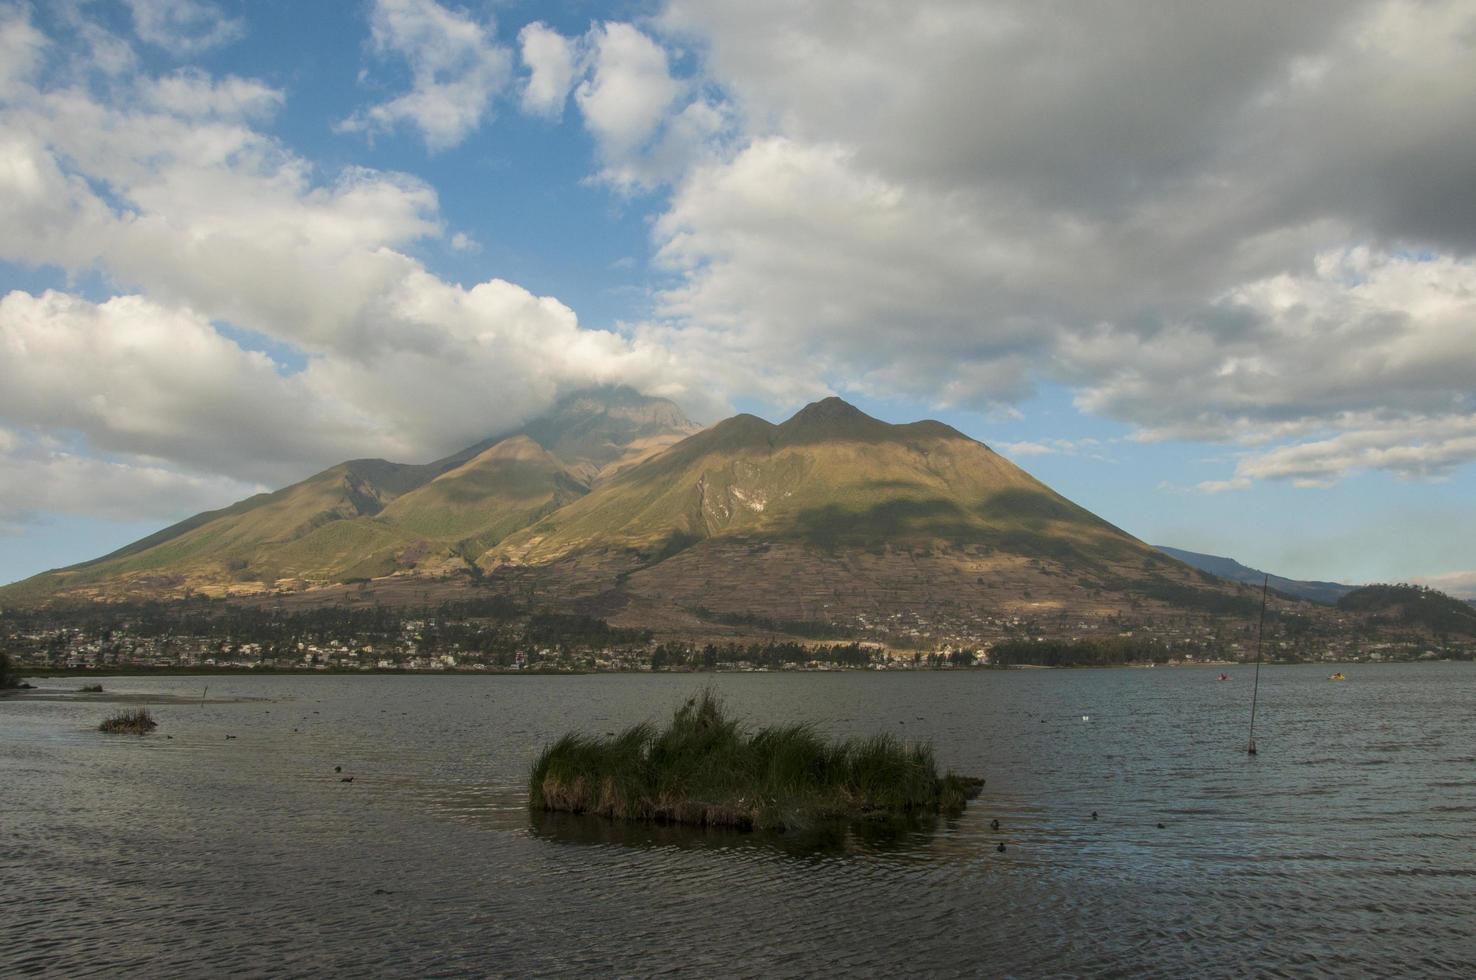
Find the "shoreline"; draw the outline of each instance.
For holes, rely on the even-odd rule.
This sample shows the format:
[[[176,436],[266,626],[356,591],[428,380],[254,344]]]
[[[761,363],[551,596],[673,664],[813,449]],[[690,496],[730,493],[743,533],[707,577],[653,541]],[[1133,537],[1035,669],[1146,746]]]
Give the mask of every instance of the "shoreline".
[[[760,669],[724,668],[599,670],[577,669],[464,669],[450,668],[438,670],[395,669],[314,669],[235,667],[143,667],[50,669],[38,672],[19,671],[22,681],[76,678],[173,676],[237,677],[266,676],[312,677],[317,676],[573,676],[664,674],[790,674],[857,673],[890,674],[1059,670],[1196,669],[1254,668],[1255,664],[1235,661],[1208,661],[1189,664],[1127,663],[1119,664],[1043,665],[1022,664],[957,667],[908,667],[886,668],[831,666],[814,668]],[[1262,667],[1369,667],[1389,665],[1466,662],[1448,658],[1439,660],[1333,661],[1264,661]],[[0,697],[22,695],[28,691],[24,688],[0,689]]]

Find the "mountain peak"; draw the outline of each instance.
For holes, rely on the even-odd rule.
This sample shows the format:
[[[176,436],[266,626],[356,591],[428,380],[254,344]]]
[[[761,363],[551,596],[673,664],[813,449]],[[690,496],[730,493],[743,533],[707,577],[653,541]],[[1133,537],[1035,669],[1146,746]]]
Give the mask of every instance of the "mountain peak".
[[[604,419],[627,428],[645,433],[668,430],[689,433],[697,429],[676,404],[668,399],[646,395],[626,385],[605,385],[581,389],[563,396],[548,414],[528,423],[524,430],[541,442],[545,442],[551,432],[565,432],[572,426],[589,425],[596,419]]]
[[[810,403],[796,413],[786,424],[861,420],[866,421],[877,421],[851,404],[836,396],[830,396],[823,399]]]
[[[868,415],[839,397],[831,396],[807,405],[777,428],[776,436],[779,441],[786,444],[807,443],[835,439],[866,442],[885,441],[896,438],[898,428]]]

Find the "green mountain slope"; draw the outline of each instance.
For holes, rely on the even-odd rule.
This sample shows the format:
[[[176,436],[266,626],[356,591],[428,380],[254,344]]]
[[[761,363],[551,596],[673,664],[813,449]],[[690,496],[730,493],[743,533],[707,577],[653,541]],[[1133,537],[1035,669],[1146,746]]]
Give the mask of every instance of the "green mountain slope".
[[[938,422],[888,425],[833,397],[810,406],[779,426],[746,414],[731,418],[626,471],[592,493],[514,535],[482,560],[536,565],[588,550],[619,550],[647,556],[668,555],[701,541],[720,538],[792,540],[823,549],[921,545],[933,543],[983,545],[1034,556],[1117,557],[1146,550],[1139,542],[1052,491],[984,445]]]
[[[394,500],[383,510],[382,519],[410,535],[438,541],[453,541],[477,548],[476,554],[551,511],[585,494],[589,488],[555,457],[527,436],[519,435],[496,444],[459,467]]]
[[[531,603],[568,603],[609,615],[615,623],[698,631],[706,624],[779,623],[805,631],[826,623],[853,635],[912,630],[973,635],[1009,620],[1050,618],[1062,628],[1092,628],[1142,614],[1239,615],[1256,604],[1245,586],[1225,582],[1167,557],[1061,496],[985,446],[936,421],[891,426],[837,399],[826,399],[777,426],[747,414],[731,418],[635,465],[488,550],[478,561],[490,585]]]
[[[136,591],[162,593],[212,584],[236,583],[249,590],[277,577],[278,568],[269,558],[279,550],[332,524],[373,517],[400,493],[433,475],[434,467],[396,464],[380,460],[360,460],[339,464],[301,482],[268,494],[259,494],[222,510],[202,513],[96,560],[43,574],[0,590],[0,596],[15,601],[80,589],[86,596],[107,593],[109,584],[130,583]]]
[[[0,590],[0,601],[27,602],[63,595],[81,598],[178,595],[190,591],[235,594],[385,575],[399,571],[437,572],[459,567],[512,532],[585,493],[589,484],[688,435],[696,429],[670,401],[646,397],[627,388],[609,387],[574,394],[517,432],[501,434],[436,462],[411,466],[374,459],[342,463],[294,485],[188,519],[94,561],[42,574]]]

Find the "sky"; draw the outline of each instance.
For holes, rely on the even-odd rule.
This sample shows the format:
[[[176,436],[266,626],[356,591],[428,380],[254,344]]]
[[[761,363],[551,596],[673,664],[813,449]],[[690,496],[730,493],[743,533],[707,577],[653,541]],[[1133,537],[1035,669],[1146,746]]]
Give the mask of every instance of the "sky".
[[[701,423],[746,410],[775,420],[833,393],[890,422],[937,417],[990,445],[1066,495],[1148,542],[1219,554],[1287,576],[1348,581],[1417,581],[1476,597],[1476,126],[1476,0],[1319,0],[1226,4],[711,0],[622,3],[228,0],[0,0],[0,583],[96,556],[170,523],[357,456],[423,462],[518,425],[578,387],[618,382],[673,399]]]

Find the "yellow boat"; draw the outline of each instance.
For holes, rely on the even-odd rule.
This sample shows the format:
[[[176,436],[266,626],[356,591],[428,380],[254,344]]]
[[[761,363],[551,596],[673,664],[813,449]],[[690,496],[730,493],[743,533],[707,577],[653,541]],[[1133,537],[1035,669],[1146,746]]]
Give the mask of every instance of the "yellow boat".
[[[1327,678],[1332,681],[1345,681],[1346,679],[1345,675],[1341,672],[1336,672],[1332,674]]]

